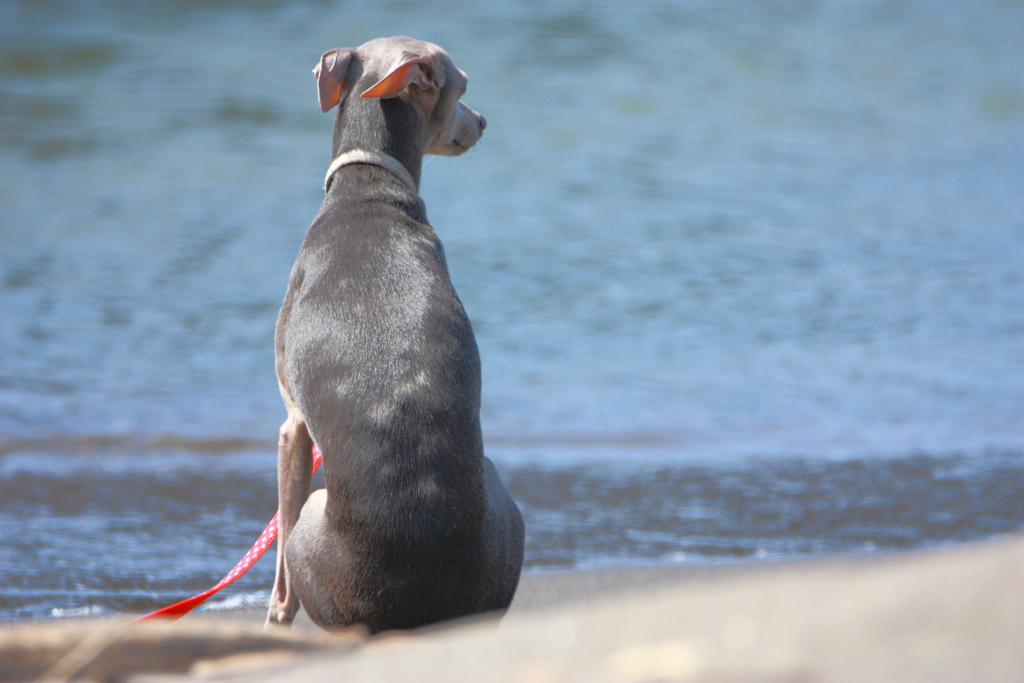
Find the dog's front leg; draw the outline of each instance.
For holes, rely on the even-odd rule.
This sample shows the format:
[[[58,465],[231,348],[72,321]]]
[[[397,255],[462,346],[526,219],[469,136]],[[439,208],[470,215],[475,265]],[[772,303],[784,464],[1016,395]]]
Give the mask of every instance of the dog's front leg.
[[[288,562],[285,551],[288,538],[309,495],[312,475],[312,451],[313,441],[308,431],[305,421],[296,407],[289,407],[289,416],[280,429],[278,449],[278,498],[279,528],[276,573],[272,591],[266,625],[290,625],[299,608],[299,601],[294,591],[288,568]]]

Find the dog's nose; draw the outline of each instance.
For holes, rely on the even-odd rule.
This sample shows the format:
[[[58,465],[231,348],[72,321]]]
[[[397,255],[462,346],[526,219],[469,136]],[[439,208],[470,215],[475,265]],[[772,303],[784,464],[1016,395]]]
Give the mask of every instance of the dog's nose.
[[[486,129],[487,125],[486,119],[481,114],[480,119],[480,123],[481,131],[485,129]]]

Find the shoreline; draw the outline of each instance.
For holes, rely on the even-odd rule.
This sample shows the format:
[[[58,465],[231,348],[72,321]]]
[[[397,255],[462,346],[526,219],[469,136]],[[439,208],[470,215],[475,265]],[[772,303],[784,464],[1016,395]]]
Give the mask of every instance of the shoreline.
[[[568,568],[545,568],[526,570],[521,574],[519,587],[507,614],[515,615],[553,608],[574,602],[582,603],[613,598],[620,595],[640,594],[649,589],[697,580],[727,576],[737,572],[746,573],[781,565],[797,566],[818,563],[873,561],[915,553],[949,549],[969,545],[992,543],[1011,538],[1015,534],[1000,534],[992,538],[898,550],[886,549],[867,552],[853,551],[723,560],[654,561]],[[265,617],[267,603],[209,608],[222,600],[251,597],[263,591],[253,593],[215,594],[181,618],[189,620],[197,619],[256,623]],[[91,608],[69,608],[60,614],[0,618],[0,631],[22,625],[36,625],[130,620],[142,616],[148,612],[85,611]],[[321,630],[308,620],[300,607],[295,624],[311,630]],[[167,606],[186,597],[184,593],[176,598],[168,598]]]
[[[368,639],[359,631],[326,636],[301,616],[292,631],[261,632],[263,608],[247,608],[230,615],[210,612],[187,616],[180,621],[124,630],[123,620],[58,619],[0,625],[0,681],[34,680],[75,646],[114,628],[112,638],[81,671],[98,679],[117,670],[119,678],[138,682],[216,680],[280,683],[325,678],[349,681],[493,681],[514,683],[576,681],[866,681],[1015,681],[1024,676],[1024,534],[996,540],[868,557],[826,557],[797,561],[718,565],[673,565],[548,572],[524,575],[514,602],[505,618],[477,617],[409,632],[387,633]]]

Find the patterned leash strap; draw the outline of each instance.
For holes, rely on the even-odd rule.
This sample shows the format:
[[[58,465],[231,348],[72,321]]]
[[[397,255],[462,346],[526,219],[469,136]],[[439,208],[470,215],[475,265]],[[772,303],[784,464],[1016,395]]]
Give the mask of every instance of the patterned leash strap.
[[[128,623],[134,623],[152,618],[178,619],[199,605],[211,596],[232,583],[252,567],[273,543],[277,537],[279,514],[275,513],[268,525],[254,544],[236,566],[216,584],[204,592],[187,599],[142,616]],[[312,451],[313,461],[312,472],[316,472],[322,461],[322,457],[318,447],[314,443]]]

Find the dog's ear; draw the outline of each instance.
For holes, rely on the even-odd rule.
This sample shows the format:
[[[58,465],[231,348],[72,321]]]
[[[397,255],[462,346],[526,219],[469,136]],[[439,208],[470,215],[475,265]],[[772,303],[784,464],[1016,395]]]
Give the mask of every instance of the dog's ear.
[[[386,76],[362,94],[362,98],[389,98],[398,94],[409,85],[414,83],[423,89],[435,92],[440,90],[444,86],[445,76],[444,69],[436,68],[432,65],[433,60],[432,56],[408,52],[404,52],[392,67]]]
[[[327,51],[323,54],[318,64],[312,69],[317,81],[319,103],[322,111],[326,112],[338,104],[345,96],[351,84],[346,83],[346,75],[355,51],[349,48],[338,48]]]

